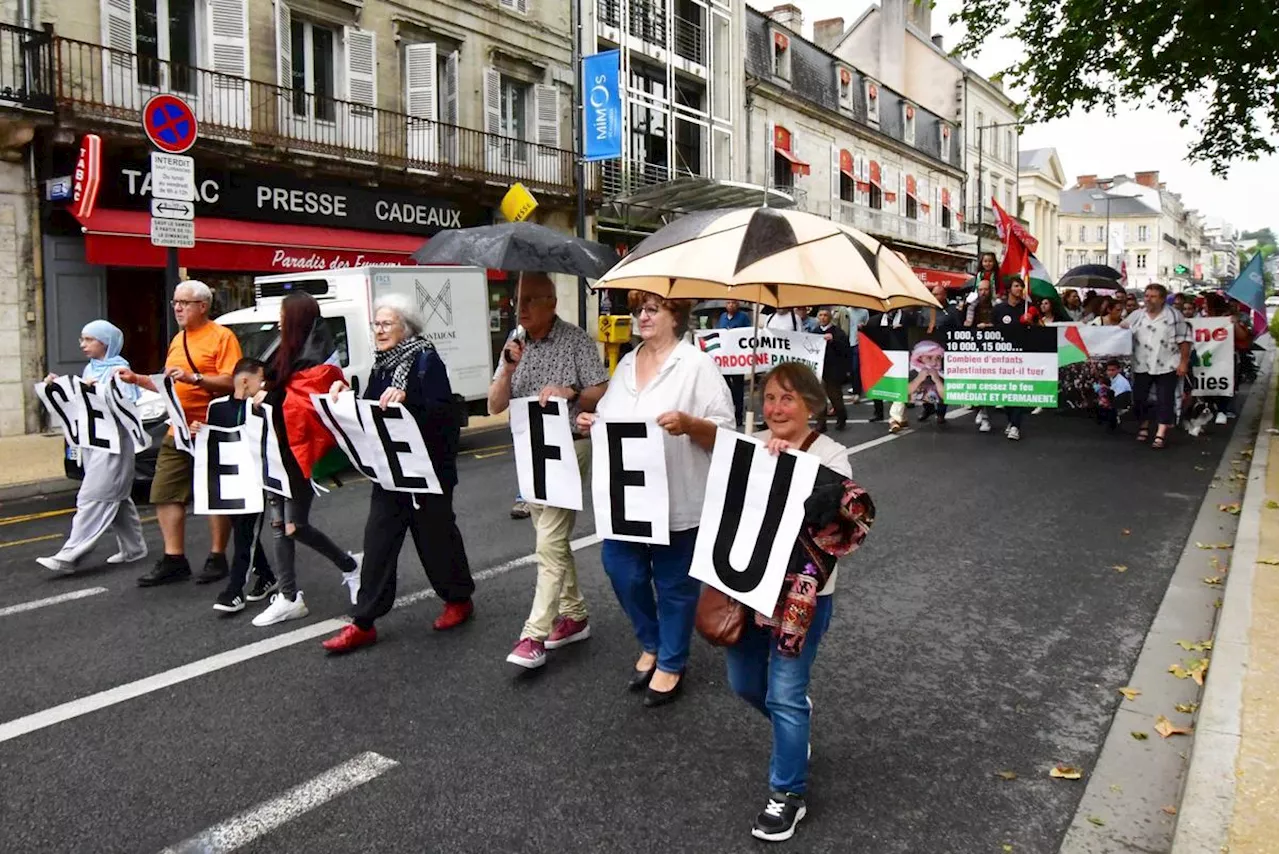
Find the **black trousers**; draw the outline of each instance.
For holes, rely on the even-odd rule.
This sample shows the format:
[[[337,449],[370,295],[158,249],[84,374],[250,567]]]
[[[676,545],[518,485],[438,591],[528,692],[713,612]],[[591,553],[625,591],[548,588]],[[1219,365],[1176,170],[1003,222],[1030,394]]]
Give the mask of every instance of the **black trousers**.
[[[839,382],[824,380],[823,385],[835,416],[837,429],[843,429],[848,419],[847,409],[843,397],[843,381]],[[817,417],[817,426],[820,431],[826,430],[828,415],[824,407]]]
[[[396,596],[397,562],[407,532],[411,533],[420,561],[435,592],[444,602],[461,602],[470,599],[475,587],[461,534],[457,526],[452,504],[452,487],[445,485],[443,495],[387,491],[373,484],[364,538],[364,554],[358,600],[351,614],[357,627],[367,629],[391,610]]]
[[[269,582],[274,579],[266,551],[258,538],[262,513],[231,516],[233,553],[230,569],[228,587],[243,592],[250,566],[259,577]]]
[[[745,384],[746,377],[739,375],[725,375],[724,379],[730,390],[734,406],[736,423],[740,426],[744,423],[744,406]]]
[[[1154,416],[1160,425],[1173,425],[1175,421],[1174,399],[1180,379],[1174,371],[1165,374],[1155,375],[1135,372],[1133,379],[1134,406],[1139,422],[1146,423]],[[1148,401],[1153,384],[1155,388],[1157,400],[1155,408]]]

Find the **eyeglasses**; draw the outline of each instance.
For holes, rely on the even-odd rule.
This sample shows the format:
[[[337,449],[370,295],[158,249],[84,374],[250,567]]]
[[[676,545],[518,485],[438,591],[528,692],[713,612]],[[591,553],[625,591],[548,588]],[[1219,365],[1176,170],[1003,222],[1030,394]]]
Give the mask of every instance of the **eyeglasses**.
[[[643,316],[656,317],[663,309],[659,306],[644,305],[640,307],[633,312],[634,316],[638,317]]]
[[[399,326],[399,321],[376,321],[371,324],[371,329],[375,332],[389,331]]]
[[[185,300],[175,299],[170,302],[173,308],[186,308],[190,306],[199,305],[205,302],[202,300]]]

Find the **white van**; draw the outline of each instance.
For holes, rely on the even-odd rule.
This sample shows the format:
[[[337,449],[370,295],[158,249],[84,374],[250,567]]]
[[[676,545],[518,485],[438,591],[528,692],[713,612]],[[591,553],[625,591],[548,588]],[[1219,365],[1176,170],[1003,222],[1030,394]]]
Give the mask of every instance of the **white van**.
[[[255,279],[255,306],[220,315],[216,321],[234,331],[246,356],[270,360],[279,344],[278,320],[281,300],[290,293],[305,292],[315,297],[337,346],[340,367],[354,387],[366,381],[373,363],[372,314],[374,302],[385,293],[401,293],[414,301],[425,321],[424,334],[435,346],[445,364],[454,394],[468,402],[468,410],[483,414],[493,370],[486,271],[480,268],[433,266],[426,267],[374,266],[259,277]]]

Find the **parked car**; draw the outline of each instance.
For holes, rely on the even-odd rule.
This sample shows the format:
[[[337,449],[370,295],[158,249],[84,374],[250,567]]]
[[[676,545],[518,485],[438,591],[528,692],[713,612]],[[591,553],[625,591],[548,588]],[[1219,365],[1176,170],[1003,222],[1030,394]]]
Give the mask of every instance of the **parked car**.
[[[151,438],[151,446],[135,455],[135,492],[142,495],[148,492],[154,475],[158,449],[168,430],[168,416],[162,395],[140,388],[137,407],[145,429]],[[79,449],[64,442],[64,472],[67,478],[82,480],[85,474],[80,461]]]

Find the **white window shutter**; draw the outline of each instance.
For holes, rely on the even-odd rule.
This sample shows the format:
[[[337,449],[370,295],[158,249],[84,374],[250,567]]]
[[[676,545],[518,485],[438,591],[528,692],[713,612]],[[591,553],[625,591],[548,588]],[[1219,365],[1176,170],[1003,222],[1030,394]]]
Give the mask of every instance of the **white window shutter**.
[[[521,14],[528,14],[528,0],[515,0],[514,6],[517,12]]]
[[[791,152],[797,159],[801,159],[800,149],[798,143],[799,133],[795,130],[791,130]]]
[[[446,59],[443,99],[443,110],[441,114],[441,119],[445,124],[459,125],[459,104],[458,81],[459,55],[458,51],[452,51]]]
[[[501,80],[500,73],[492,68],[485,68],[484,75],[483,104],[484,108],[484,133],[491,135],[490,144],[497,145],[496,138],[501,135]]]
[[[897,180],[898,188],[897,197],[898,212],[900,216],[905,216],[906,208],[906,198],[905,173],[899,170]]]
[[[377,107],[376,66],[376,40],[374,32],[353,27],[345,27],[345,51],[347,94],[347,99],[352,103],[370,107]]]
[[[538,145],[554,148],[559,148],[559,92],[555,85],[535,85],[534,90],[535,120],[536,131],[535,141]]]
[[[437,96],[437,46],[433,43],[405,45],[406,112],[409,116],[435,121],[438,115]]]
[[[765,177],[765,183],[766,187],[773,187],[778,186],[777,177],[772,173],[774,172],[773,165],[775,161],[775,126],[773,122],[766,122],[766,134],[767,144],[764,148],[764,156],[765,160],[763,173]]]
[[[291,10],[283,0],[275,0],[276,24],[277,84],[286,89],[292,89],[292,29]]]
[[[248,78],[248,37],[247,0],[206,0],[212,71],[240,79]]]
[[[109,50],[125,54],[136,54],[136,12],[134,0],[103,0],[101,9],[103,43]],[[118,65],[127,65],[131,63],[132,56],[115,56],[111,61]]]
[[[838,202],[840,198],[840,150],[833,142],[830,149],[831,161],[830,186],[831,218],[835,220],[838,216]]]

